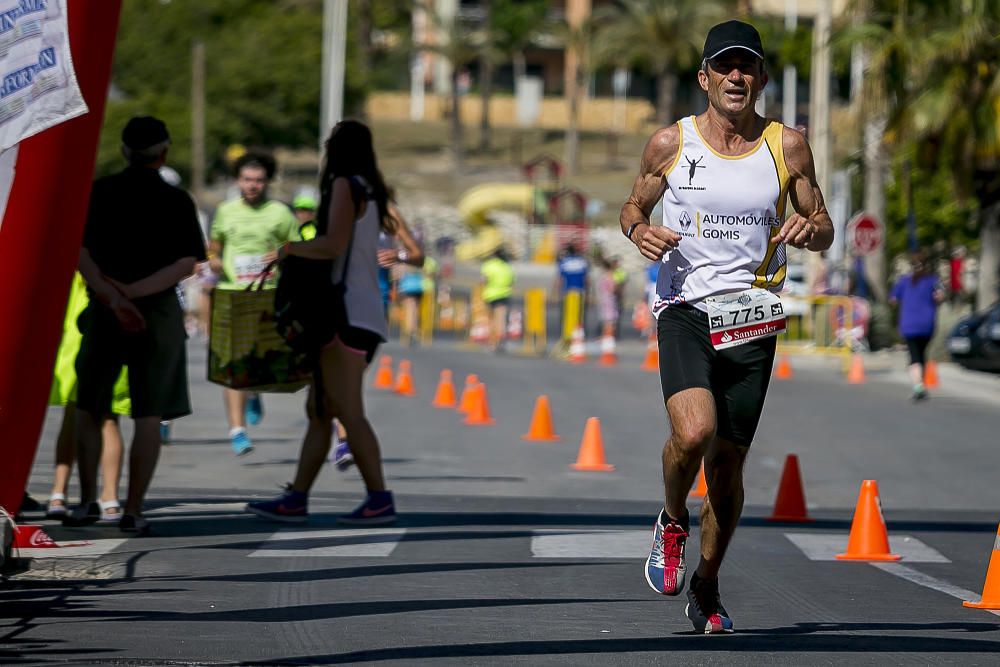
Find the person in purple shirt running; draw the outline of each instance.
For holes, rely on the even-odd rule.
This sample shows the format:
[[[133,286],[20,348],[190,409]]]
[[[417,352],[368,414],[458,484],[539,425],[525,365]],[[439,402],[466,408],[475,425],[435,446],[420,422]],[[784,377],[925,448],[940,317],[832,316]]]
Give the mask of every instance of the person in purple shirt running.
[[[916,251],[912,258],[912,272],[899,278],[894,285],[890,297],[890,303],[899,308],[899,332],[906,342],[910,357],[909,374],[913,383],[913,400],[918,401],[927,398],[927,391],[923,382],[926,360],[926,349],[934,333],[937,307],[944,299],[945,295],[937,278],[934,274],[927,254],[923,251]]]

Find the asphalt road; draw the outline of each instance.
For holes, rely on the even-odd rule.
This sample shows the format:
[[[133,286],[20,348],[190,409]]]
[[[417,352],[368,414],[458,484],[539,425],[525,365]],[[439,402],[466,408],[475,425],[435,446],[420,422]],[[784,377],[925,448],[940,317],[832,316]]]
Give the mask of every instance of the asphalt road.
[[[203,381],[204,351],[192,343],[191,371],[196,414],[173,425],[173,444],[165,448],[149,505],[155,537],[125,539],[115,528],[46,528],[59,542],[88,545],[32,552],[31,568],[0,586],[0,664],[415,664],[646,664],[677,659],[689,664],[995,664],[1000,645],[1000,616],[961,607],[960,598],[979,595],[996,533],[1000,491],[996,483],[997,380],[942,368],[943,389],[924,405],[909,404],[902,370],[892,357],[871,357],[867,384],[848,386],[834,364],[796,358],[793,379],[773,382],[764,419],[747,465],[747,510],[723,570],[720,588],[739,633],[728,637],[696,637],[684,616],[684,598],[662,598],[648,589],[642,575],[651,524],[660,503],[659,451],[667,431],[656,375],[640,372],[641,345],[626,346],[615,369],[481,353],[452,346],[404,351],[390,344],[387,354],[412,359],[418,397],[369,391],[369,413],[383,444],[388,478],[397,496],[400,522],[390,529],[350,531],[335,527],[334,516],[355,506],[363,490],[354,471],[323,470],[312,498],[310,524],[285,528],[241,513],[245,500],[270,495],[291,476],[304,424],[301,396],[267,396],[265,422],[251,430],[257,450],[237,460],[228,447],[220,390]],[[888,567],[826,560],[844,545],[862,479],[878,479],[893,547],[905,558]],[[439,371],[447,366],[457,378],[476,372],[486,383],[496,426],[465,427],[454,412],[429,407]],[[784,525],[767,523],[784,456],[798,453],[813,524]],[[606,454],[615,472],[582,474],[571,470],[587,417],[600,417]],[[549,394],[560,443],[523,443],[535,398]],[[47,496],[58,410],[49,416],[30,491]]]

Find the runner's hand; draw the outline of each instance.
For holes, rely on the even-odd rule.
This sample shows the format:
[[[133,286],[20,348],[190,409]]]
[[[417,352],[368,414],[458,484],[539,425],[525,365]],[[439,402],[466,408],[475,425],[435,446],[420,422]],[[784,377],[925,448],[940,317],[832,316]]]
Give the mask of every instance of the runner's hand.
[[[677,248],[681,238],[677,233],[664,226],[647,225],[641,225],[634,230],[632,237],[634,242],[644,257],[653,261],[661,261],[665,253]]]
[[[806,218],[797,213],[793,213],[785,222],[775,239],[780,242],[783,242],[796,248],[805,248],[811,242],[816,231],[816,225],[812,223]]]

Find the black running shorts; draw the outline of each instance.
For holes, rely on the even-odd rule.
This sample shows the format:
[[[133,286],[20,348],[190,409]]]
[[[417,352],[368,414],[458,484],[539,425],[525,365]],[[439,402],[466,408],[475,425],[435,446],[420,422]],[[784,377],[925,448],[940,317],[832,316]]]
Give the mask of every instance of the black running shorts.
[[[657,325],[661,386],[665,402],[675,394],[687,389],[702,388],[709,390],[715,399],[717,418],[717,435],[738,445],[750,447],[761,415],[775,356],[776,336],[717,351],[710,343],[707,314],[687,304],[667,307],[659,316]]]

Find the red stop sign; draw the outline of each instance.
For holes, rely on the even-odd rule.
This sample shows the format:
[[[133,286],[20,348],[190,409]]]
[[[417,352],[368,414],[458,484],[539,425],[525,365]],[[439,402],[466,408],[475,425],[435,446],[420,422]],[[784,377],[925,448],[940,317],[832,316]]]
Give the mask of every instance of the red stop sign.
[[[873,253],[881,248],[883,241],[883,226],[875,217],[865,213],[860,213],[848,224],[848,236],[854,256],[865,256]]]

